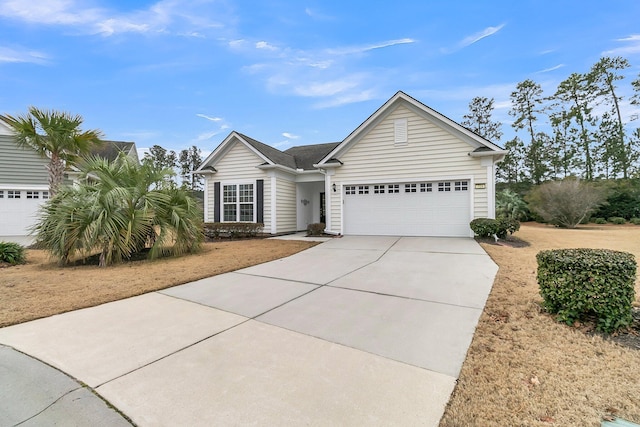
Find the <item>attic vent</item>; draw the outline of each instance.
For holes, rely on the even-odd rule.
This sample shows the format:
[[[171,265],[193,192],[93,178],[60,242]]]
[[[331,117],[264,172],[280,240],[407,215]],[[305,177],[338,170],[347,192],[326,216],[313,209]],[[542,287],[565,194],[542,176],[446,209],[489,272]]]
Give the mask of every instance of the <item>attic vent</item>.
[[[402,119],[398,119],[394,120],[394,144],[405,144],[408,142],[407,135],[407,119],[406,118]]]

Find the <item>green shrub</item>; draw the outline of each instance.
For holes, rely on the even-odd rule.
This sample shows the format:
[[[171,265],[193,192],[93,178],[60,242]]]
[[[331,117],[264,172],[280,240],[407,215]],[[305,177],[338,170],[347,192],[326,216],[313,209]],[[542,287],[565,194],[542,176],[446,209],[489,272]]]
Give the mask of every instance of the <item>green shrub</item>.
[[[608,222],[614,224],[624,224],[626,223],[626,219],[621,217],[610,217],[609,219],[608,217]]]
[[[634,217],[632,218],[631,218],[629,222],[632,224],[636,225],[640,225],[640,218]]]
[[[264,227],[264,223],[234,222],[213,222],[213,223],[204,223],[204,233],[206,237],[213,238],[227,237],[232,238],[236,238],[255,237],[261,232]]]
[[[607,193],[606,203],[599,207],[594,214],[599,217],[621,217],[628,219],[635,217],[640,217],[640,180],[636,179],[619,179],[615,180],[607,180],[600,183]]]
[[[520,229],[520,224],[518,220],[506,218],[495,219],[485,218],[477,218],[471,221],[470,226],[476,236],[481,237],[492,237],[496,235],[500,238],[505,238],[508,234],[512,234]]]
[[[499,218],[508,218],[518,220],[525,220],[529,218],[529,213],[526,202],[516,193],[506,188],[505,190],[501,191],[496,194],[496,216]]]
[[[13,265],[25,263],[25,248],[19,244],[12,242],[0,242],[0,262],[5,262]]]
[[[600,249],[564,249],[540,251],[537,255],[538,269],[537,278],[544,306],[548,311],[557,315],[557,319],[571,325],[577,320],[593,315],[597,317],[597,329],[609,333],[629,325],[632,320],[632,303],[634,299],[634,288],[637,265],[633,255],[629,253]]]
[[[608,221],[604,218],[599,217],[597,218],[596,218],[592,221],[596,224],[606,224],[607,222]]]
[[[308,225],[307,230],[307,235],[310,236],[320,236],[323,234],[324,230],[326,227],[325,223],[313,223]]]

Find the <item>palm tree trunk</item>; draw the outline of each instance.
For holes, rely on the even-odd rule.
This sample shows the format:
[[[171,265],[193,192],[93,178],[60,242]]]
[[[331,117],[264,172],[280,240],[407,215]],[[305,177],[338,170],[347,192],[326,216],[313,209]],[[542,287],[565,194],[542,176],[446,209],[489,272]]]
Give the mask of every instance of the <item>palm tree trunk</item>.
[[[56,153],[52,153],[49,165],[47,167],[49,171],[49,184],[50,196],[53,197],[57,193],[63,182],[64,178],[65,163]]]

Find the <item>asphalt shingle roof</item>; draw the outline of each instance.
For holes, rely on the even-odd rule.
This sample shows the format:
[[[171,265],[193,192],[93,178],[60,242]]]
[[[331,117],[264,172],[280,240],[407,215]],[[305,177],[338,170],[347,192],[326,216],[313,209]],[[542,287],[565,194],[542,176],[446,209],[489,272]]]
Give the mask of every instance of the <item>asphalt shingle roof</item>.
[[[245,141],[267,158],[274,163],[280,165],[293,169],[314,170],[313,164],[316,164],[337,146],[340,143],[330,143],[316,144],[292,147],[284,151],[279,150],[247,136],[243,134],[238,133]]]

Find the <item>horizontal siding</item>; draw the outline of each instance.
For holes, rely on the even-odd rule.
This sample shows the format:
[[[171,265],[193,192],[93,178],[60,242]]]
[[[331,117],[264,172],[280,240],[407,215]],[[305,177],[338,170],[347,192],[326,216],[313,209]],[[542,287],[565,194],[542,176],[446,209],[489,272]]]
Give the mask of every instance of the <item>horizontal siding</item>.
[[[277,226],[277,233],[297,231],[297,215],[296,190],[296,186],[295,182],[278,177],[277,180],[276,210]]]
[[[473,148],[468,144],[405,107],[399,106],[358,141],[340,159],[344,164],[337,169],[332,179],[339,187],[344,184],[364,184],[373,182],[422,180],[422,181],[457,178],[458,177],[471,178],[474,183],[486,183],[487,169],[481,165],[481,160],[467,155]],[[331,217],[332,231],[340,233],[341,205],[341,192],[331,193]],[[487,189],[474,191],[474,217],[486,216],[488,211]],[[408,142],[403,145],[394,145],[394,120],[407,118]]]
[[[49,162],[33,151],[17,147],[12,136],[6,135],[0,135],[0,185],[5,186],[18,186],[22,185],[31,186],[44,186],[48,187],[48,172],[45,165]]]
[[[241,143],[236,142],[229,150],[214,166],[217,172],[212,175],[207,175],[207,193],[206,197],[207,209],[207,221],[214,222],[214,182],[232,183],[237,182],[254,182],[259,179],[263,179],[265,192],[264,203],[264,216],[266,229],[270,221],[270,181],[265,172],[256,167],[264,162],[261,158]]]

